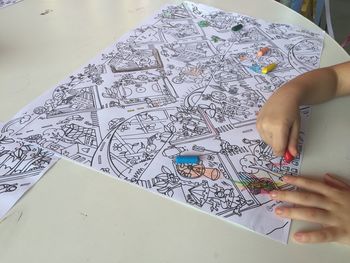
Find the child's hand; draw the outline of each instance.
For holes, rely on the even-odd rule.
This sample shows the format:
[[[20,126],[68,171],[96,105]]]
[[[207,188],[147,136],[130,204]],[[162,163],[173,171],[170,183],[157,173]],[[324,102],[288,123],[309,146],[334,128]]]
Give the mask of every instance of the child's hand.
[[[279,90],[274,94],[270,98],[265,104],[260,111],[257,118],[257,129],[263,141],[271,146],[276,156],[283,156],[287,148],[293,156],[297,156],[297,148],[300,125],[299,105],[293,94],[288,91],[293,90],[287,84],[284,89]]]
[[[283,181],[306,190],[302,192],[282,191],[274,191],[270,193],[271,199],[289,202],[298,205],[297,207],[280,207],[276,208],[275,213],[279,216],[287,218],[302,220],[321,224],[323,226],[320,230],[305,232],[296,232],[293,237],[297,242],[304,243],[337,242],[350,245],[350,186],[328,174],[324,175],[324,182],[308,179],[304,177],[284,176]]]

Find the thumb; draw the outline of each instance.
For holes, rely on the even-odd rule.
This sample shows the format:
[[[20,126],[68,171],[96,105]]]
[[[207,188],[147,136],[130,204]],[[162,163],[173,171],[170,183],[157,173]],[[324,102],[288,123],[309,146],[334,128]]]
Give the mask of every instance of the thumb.
[[[288,147],[289,152],[295,157],[298,153],[298,143],[300,124],[299,119],[298,119],[294,121],[290,130],[289,138]]]

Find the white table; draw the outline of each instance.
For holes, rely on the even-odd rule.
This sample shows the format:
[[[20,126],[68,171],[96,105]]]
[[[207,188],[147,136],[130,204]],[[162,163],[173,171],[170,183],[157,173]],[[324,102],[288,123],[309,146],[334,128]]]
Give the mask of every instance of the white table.
[[[79,166],[61,159],[43,178],[9,213],[7,219],[0,223],[0,263],[23,262],[60,262],[97,262],[101,263],[120,262],[240,262],[318,262],[349,262],[350,248],[334,244],[310,245],[298,245],[292,241],[286,246],[190,208]],[[179,1],[143,0],[128,1],[104,0],[25,0],[20,3],[0,10],[0,120],[7,121],[20,109],[99,53],[99,51],[113,43],[120,36],[134,27],[168,2],[179,3]],[[349,138],[350,122],[349,108],[350,98],[343,98],[314,108],[308,131],[302,170],[306,174],[320,175],[327,171],[350,178],[350,142]],[[293,24],[312,29],[317,27],[304,18],[272,0],[233,0],[229,1],[201,1],[222,9],[246,14],[267,20]],[[327,35],[321,65],[324,66],[349,60],[349,56]],[[305,223],[293,222],[292,231],[308,227]],[[44,15],[39,15],[46,10],[53,10]]]

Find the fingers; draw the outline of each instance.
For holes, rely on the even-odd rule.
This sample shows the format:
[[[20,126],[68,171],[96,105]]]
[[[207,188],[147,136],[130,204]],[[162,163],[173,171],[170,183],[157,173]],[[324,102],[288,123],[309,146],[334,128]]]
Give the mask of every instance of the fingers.
[[[295,121],[294,122],[291,128],[289,136],[288,149],[289,151],[294,157],[297,156],[298,152],[297,148],[298,144],[299,133],[300,127],[300,123],[299,119]]]
[[[273,134],[271,146],[276,156],[283,156],[287,147],[289,134],[289,127],[283,126],[279,127],[281,128],[276,129],[276,133],[274,134]]]
[[[283,176],[282,180],[287,183],[316,193],[322,194],[326,196],[329,196],[333,194],[335,189],[327,185],[322,182],[310,179],[304,177],[294,176]]]
[[[287,127],[283,126],[274,128],[268,127],[264,127],[264,124],[261,125],[258,121],[257,126],[257,128],[261,137],[263,141],[270,145],[273,151],[275,156],[283,156],[285,152],[286,147],[287,147],[289,131],[289,127]],[[272,123],[271,126],[273,126]]]
[[[346,183],[340,180],[329,174],[325,174],[324,177],[324,182],[328,185],[336,188],[342,190],[350,190],[350,186]]]
[[[286,207],[278,207],[275,209],[275,213],[280,217],[293,219],[306,221],[321,224],[329,225],[333,225],[332,218],[330,214],[330,213],[325,210],[317,208],[312,208],[300,207],[296,208]]]
[[[256,122],[256,127],[260,135],[260,136],[264,142],[271,146],[272,142],[272,134],[268,129],[266,122],[262,121],[258,116],[257,124]]]
[[[294,237],[295,241],[303,243],[311,243],[330,242],[334,241],[346,244],[350,244],[350,228],[348,223],[350,219],[349,209],[350,193],[350,186],[344,182],[326,173],[323,182],[302,177],[290,176],[284,176],[282,181],[306,190],[305,192],[273,191],[269,194],[273,199],[287,202],[298,205],[297,207],[277,207],[275,210],[276,215],[285,218],[300,220],[321,224],[324,228],[314,231],[295,233]]]
[[[263,119],[262,120],[258,118],[257,125],[257,129],[260,135],[264,142],[265,142],[271,146],[273,151],[276,156],[283,156],[287,148],[293,156],[297,156],[297,148],[298,140],[300,125],[300,120],[299,114],[297,118],[293,123],[284,122],[286,123],[278,122],[280,123],[275,123],[271,121],[267,121]]]
[[[314,207],[324,209],[328,209],[332,208],[332,204],[325,196],[313,193],[307,192],[303,192],[281,191],[273,191],[271,192],[270,193],[270,197],[275,200],[283,201],[299,205],[306,206]]]
[[[337,228],[333,227],[327,227],[319,230],[306,232],[298,232],[293,235],[294,240],[301,243],[314,243],[331,242],[340,239],[341,235],[341,234]]]

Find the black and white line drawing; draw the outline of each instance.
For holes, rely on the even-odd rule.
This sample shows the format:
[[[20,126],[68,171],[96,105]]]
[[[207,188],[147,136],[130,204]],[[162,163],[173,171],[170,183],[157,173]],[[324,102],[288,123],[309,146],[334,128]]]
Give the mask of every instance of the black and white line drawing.
[[[54,164],[57,159],[54,155],[54,153],[23,141],[17,141],[3,134],[0,134],[0,218],[4,216],[16,201],[31,187],[36,183],[48,168]]]
[[[304,72],[319,67],[324,35],[288,25],[272,23],[246,16],[227,12],[199,4],[185,2],[181,5],[165,7],[143,24],[131,31],[97,57],[25,108],[2,127],[2,142],[13,143],[18,140],[24,145],[40,147],[31,166],[43,163],[45,151],[51,151],[81,164],[186,204],[229,221],[243,225],[257,232],[282,242],[288,242],[289,221],[275,217],[273,211],[277,203],[269,198],[268,192],[274,189],[291,188],[280,179],[284,175],[299,175],[301,154],[290,165],[273,155],[270,147],[261,140],[255,128],[256,116],[263,105],[273,92],[286,82]],[[178,165],[174,162],[176,155],[200,155],[201,162],[197,165]],[[21,188],[20,184],[0,181],[0,194],[15,192]],[[266,74],[261,74],[261,68],[271,63],[277,63],[276,69]],[[267,46],[269,50],[265,56],[257,57],[257,51]],[[304,120],[308,118],[309,108],[302,108],[301,113]],[[230,30],[236,24],[242,24],[242,29],[237,31]],[[304,134],[303,128],[300,136],[302,141]],[[300,143],[300,153],[304,150]],[[27,169],[23,163],[21,169]]]
[[[0,8],[4,8],[15,4],[24,0],[0,0]]]

